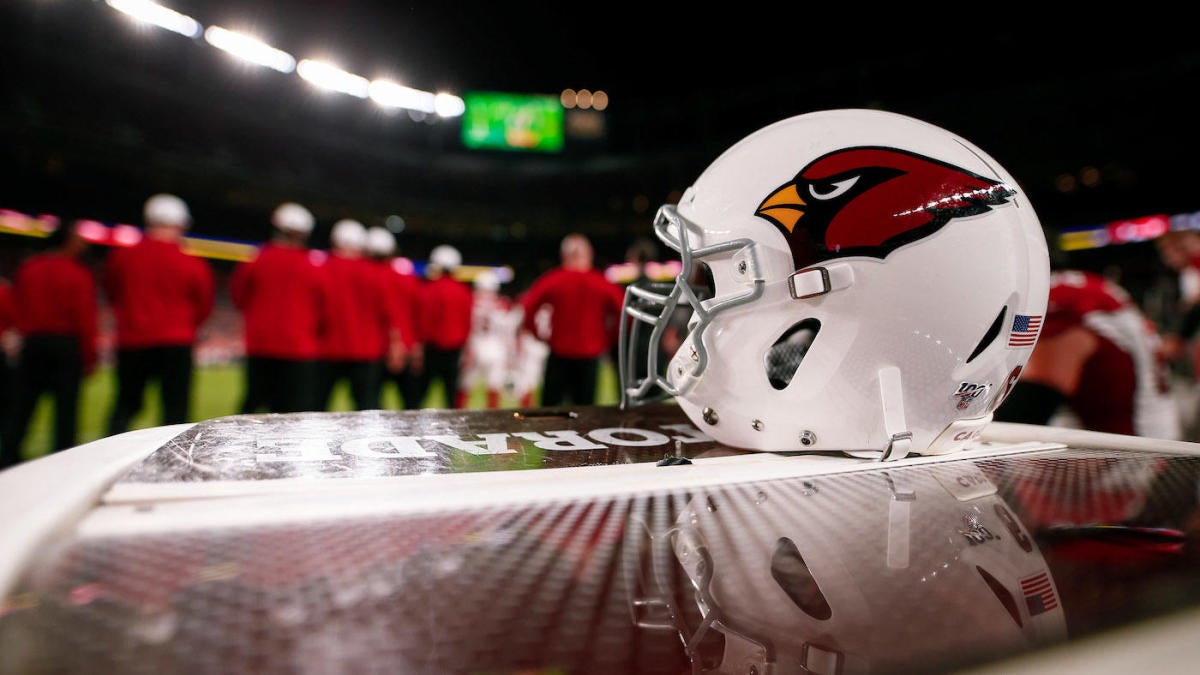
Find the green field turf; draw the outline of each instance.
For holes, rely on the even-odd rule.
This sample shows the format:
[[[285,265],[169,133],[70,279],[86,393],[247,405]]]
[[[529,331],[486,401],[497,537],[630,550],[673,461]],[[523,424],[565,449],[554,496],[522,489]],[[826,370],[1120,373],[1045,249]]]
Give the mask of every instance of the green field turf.
[[[235,414],[240,403],[243,388],[241,365],[198,367],[195,376],[191,422]],[[107,417],[115,395],[114,372],[109,368],[101,368],[85,380],[81,396],[79,416],[79,444],[104,437]],[[50,399],[46,397],[40,402],[30,426],[22,451],[26,459],[40,457],[49,450],[52,436]],[[603,360],[599,378],[596,404],[601,405],[614,405],[619,401],[615,370],[609,362]],[[146,407],[133,421],[131,430],[160,425],[160,409],[153,386],[147,393]],[[440,382],[434,382],[424,403],[425,407],[445,407],[443,391]],[[335,392],[331,410],[344,411],[352,409],[351,400],[343,384]],[[486,390],[481,387],[473,390],[468,403],[469,408],[486,408]],[[399,409],[399,399],[390,385],[384,392],[383,406],[387,409]],[[520,406],[515,399],[503,398],[500,407],[513,408]]]

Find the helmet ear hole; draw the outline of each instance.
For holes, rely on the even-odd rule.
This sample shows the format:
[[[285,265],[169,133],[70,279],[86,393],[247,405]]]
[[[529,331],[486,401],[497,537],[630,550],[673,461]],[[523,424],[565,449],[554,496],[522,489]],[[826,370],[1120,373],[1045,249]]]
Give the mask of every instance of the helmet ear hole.
[[[994,594],[1017,625],[1018,627],[1023,626],[1022,618],[1015,599],[1010,591],[1006,588],[1004,584],[982,567],[976,566],[976,569],[989,588]]]
[[[701,302],[715,297],[715,282],[712,268],[705,262],[696,262],[687,282],[697,301]],[[686,333],[690,333],[700,316],[692,307],[686,307],[687,314],[686,331],[681,337],[685,337]]]
[[[807,614],[817,620],[829,620],[832,616],[832,608],[795,543],[787,537],[778,539],[771,561],[770,569],[773,578],[780,587],[796,605]]]
[[[708,263],[704,262],[698,262],[695,266],[692,274],[688,282],[691,286],[693,291],[699,300],[705,300],[715,296],[715,284],[714,275],[712,270]]]
[[[810,318],[794,324],[783,333],[767,351],[765,367],[768,380],[774,389],[781,390],[787,387],[794,377],[804,357],[820,329],[820,321]]]
[[[966,361],[966,363],[969,363],[982,353],[996,338],[999,334],[1003,326],[1007,308],[1005,305],[1000,311],[988,329]]]

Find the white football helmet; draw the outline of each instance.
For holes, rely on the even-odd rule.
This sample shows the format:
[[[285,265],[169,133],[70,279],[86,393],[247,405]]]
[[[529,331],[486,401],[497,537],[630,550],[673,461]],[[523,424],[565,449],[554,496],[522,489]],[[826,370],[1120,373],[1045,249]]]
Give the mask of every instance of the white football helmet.
[[[485,269],[478,272],[473,279],[473,288],[478,291],[494,293],[498,291],[500,287],[500,283],[498,275],[493,271],[489,269]]]
[[[1067,639],[1065,606],[1052,573],[1031,532],[1019,521],[982,470],[953,463],[779,480],[709,489],[694,494],[669,528],[655,533],[652,522],[635,523],[627,537],[640,559],[630,564],[633,620],[643,629],[678,632],[696,673],[734,674],[936,672],[982,659],[1007,657]]]
[[[1020,374],[1035,341],[1048,296],[1049,258],[1045,235],[1029,200],[1006,169],[972,143],[929,123],[885,111],[848,109],[817,112],[782,120],[751,134],[718,157],[674,205],[662,206],[654,224],[657,237],[681,255],[682,270],[668,294],[630,286],[627,292],[619,355],[623,408],[672,395],[700,430],[727,446],[768,451],[829,450],[894,460],[911,452],[934,454],[956,451],[981,432]],[[691,308],[688,332],[661,376],[639,377],[637,373],[658,373],[658,343],[677,308]],[[639,364],[631,353],[646,330],[651,330],[650,349]],[[704,294],[689,284],[705,272],[712,287]]]

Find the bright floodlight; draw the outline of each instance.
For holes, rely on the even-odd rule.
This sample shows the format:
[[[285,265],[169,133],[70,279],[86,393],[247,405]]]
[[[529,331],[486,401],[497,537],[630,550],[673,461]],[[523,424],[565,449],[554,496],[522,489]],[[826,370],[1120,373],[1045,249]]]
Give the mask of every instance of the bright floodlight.
[[[385,107],[397,107],[420,111],[431,114],[435,112],[434,94],[403,86],[387,80],[373,80],[369,86],[369,97],[378,104]]]
[[[222,28],[217,26],[211,26],[205,32],[205,39],[213,46],[244,60],[260,65],[272,68],[283,73],[290,73],[295,69],[296,65],[295,59],[289,54],[273,47],[251,36]]]
[[[199,23],[190,17],[160,5],[149,0],[105,0],[109,6],[138,20],[150,24],[175,32],[190,38],[194,38],[202,31]]]
[[[451,94],[440,93],[435,96],[435,102],[436,112],[442,117],[454,117],[461,116],[465,110],[465,103],[462,98]]]
[[[361,98],[366,98],[369,94],[370,83],[363,77],[344,71],[337,67],[327,63],[305,59],[300,62],[297,67],[297,72],[301,77],[317,87],[349,94]]]

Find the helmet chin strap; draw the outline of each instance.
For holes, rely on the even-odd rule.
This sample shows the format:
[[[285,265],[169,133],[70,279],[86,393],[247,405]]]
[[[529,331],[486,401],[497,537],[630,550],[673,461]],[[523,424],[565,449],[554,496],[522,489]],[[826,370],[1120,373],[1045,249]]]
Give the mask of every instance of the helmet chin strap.
[[[881,461],[891,461],[905,458],[911,451],[913,434],[908,429],[904,410],[902,381],[899,368],[892,366],[879,369],[878,376],[880,390],[884,429],[889,439],[887,448],[882,451],[847,451],[848,456],[877,459]]]
[[[907,425],[904,408],[902,380],[900,369],[894,366],[879,369],[878,376],[880,389],[884,428],[889,440],[888,445],[883,451],[846,451],[850,456],[891,461],[906,457],[911,450],[913,436]],[[823,295],[833,291],[850,287],[854,282],[853,268],[848,263],[834,263],[824,266],[820,266],[797,271],[788,278],[788,290],[793,298],[803,300]]]

